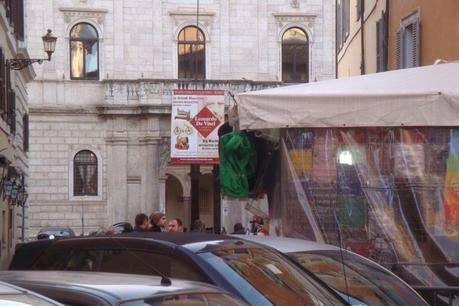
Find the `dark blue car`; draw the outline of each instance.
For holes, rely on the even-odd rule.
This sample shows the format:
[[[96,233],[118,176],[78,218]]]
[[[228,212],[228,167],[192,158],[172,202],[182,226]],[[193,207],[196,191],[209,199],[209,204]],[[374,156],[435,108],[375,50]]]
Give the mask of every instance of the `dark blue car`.
[[[130,233],[116,236],[86,237],[38,241],[19,245],[9,270],[61,270],[110,272],[155,275],[205,282],[215,285],[239,296],[252,305],[348,305],[344,300],[320,280],[301,269],[280,253],[268,247],[236,238],[221,235],[189,233]]]

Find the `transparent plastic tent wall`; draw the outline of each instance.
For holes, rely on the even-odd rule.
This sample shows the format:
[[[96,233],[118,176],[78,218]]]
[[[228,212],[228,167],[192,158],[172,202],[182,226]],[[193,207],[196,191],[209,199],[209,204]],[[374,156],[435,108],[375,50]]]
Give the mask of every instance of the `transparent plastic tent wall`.
[[[408,272],[420,285],[441,286],[451,275],[446,266],[440,264],[457,262],[459,257],[459,162],[459,128],[427,127],[411,128],[295,128],[283,130],[280,145],[280,168],[270,205],[270,227],[280,235],[305,238],[337,245],[340,238],[343,247],[370,258],[395,272]]]

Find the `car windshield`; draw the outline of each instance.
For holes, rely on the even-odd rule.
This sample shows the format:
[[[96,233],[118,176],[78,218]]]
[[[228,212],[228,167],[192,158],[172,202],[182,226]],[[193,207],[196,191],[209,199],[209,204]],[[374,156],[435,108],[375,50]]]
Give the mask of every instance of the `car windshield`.
[[[345,268],[346,281],[343,272],[343,267],[340,251],[324,251],[297,252],[288,254],[291,257],[305,268],[312,272],[330,286],[344,295],[349,296],[349,303],[354,305],[427,305],[412,289],[399,279],[384,269],[368,260],[347,252],[343,252],[343,256]]]
[[[124,302],[119,305],[123,306],[246,306],[247,304],[227,294],[217,293],[190,293],[186,294],[169,295],[138,300]]]
[[[327,287],[323,286],[310,278],[287,260],[281,255],[269,249],[250,244],[225,241],[211,251],[200,253],[199,256],[205,260],[223,275],[251,305],[312,305],[316,306],[335,305],[344,305],[341,301],[329,291]]]

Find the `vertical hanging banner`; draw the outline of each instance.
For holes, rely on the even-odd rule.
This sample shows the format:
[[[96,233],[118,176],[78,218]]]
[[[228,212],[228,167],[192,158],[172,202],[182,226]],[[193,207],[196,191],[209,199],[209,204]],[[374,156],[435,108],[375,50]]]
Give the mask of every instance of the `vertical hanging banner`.
[[[172,102],[171,121],[171,164],[219,164],[218,145],[218,129],[224,122],[224,90],[174,90]]]

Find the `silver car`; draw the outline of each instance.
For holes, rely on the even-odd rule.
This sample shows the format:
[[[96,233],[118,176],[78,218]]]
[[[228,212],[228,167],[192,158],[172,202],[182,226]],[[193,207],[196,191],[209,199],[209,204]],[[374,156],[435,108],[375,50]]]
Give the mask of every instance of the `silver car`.
[[[221,306],[248,305],[235,297],[213,286],[196,282],[164,278],[153,276],[95,272],[53,271],[0,271],[0,280],[6,280],[10,283],[39,293],[47,297],[58,301],[67,306],[109,306],[113,305],[130,306],[165,305],[169,306],[178,305],[217,305]],[[30,305],[59,305],[61,304],[37,304]]]
[[[337,292],[352,305],[388,305],[419,306],[428,304],[409,285],[387,269],[368,259],[355,253],[330,245],[299,239],[269,236],[237,235],[238,238],[244,239],[271,247],[285,254],[298,264],[311,272]]]
[[[64,306],[63,304],[59,303],[29,290],[12,285],[4,282],[0,282],[0,305],[5,306]]]

